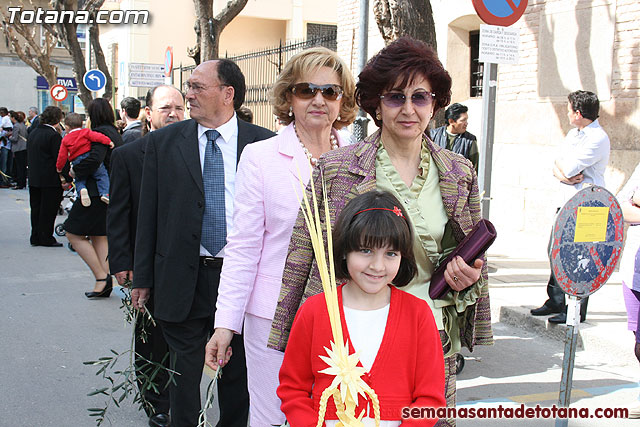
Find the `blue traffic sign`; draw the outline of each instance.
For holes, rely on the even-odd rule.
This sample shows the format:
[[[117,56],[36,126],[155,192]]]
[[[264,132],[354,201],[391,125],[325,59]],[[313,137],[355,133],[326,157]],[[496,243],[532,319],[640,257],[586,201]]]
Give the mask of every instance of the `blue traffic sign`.
[[[106,77],[104,73],[97,69],[93,69],[95,70],[90,70],[85,73],[83,79],[84,84],[89,90],[94,91],[98,91],[105,87],[106,83]]]

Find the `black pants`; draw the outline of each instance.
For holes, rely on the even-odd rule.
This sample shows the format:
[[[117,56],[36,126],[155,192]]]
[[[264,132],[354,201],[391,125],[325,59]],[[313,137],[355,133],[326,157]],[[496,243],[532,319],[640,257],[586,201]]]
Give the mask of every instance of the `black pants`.
[[[548,300],[544,303],[549,307],[559,311],[566,310],[565,294],[559,286],[554,276],[553,272],[551,272],[547,287]],[[586,317],[588,302],[589,297],[586,297],[581,300],[580,309],[580,314],[582,319],[585,319]]]
[[[55,221],[62,197],[63,191],[60,186],[54,187],[36,187],[30,186],[29,188],[31,215],[31,230],[30,243],[33,245],[48,245],[56,242],[53,234]]]
[[[168,355],[169,351],[160,326],[156,321],[156,327],[145,316],[139,315],[136,324],[136,335],[135,350],[139,355],[148,360],[160,364],[164,363],[167,369],[170,365]],[[153,368],[144,368],[145,362],[137,361],[136,365],[138,377],[138,385],[145,398],[153,408],[151,411],[147,411],[148,416],[159,413],[169,413],[169,376],[167,370],[159,370],[153,381],[158,388],[159,392],[157,393],[152,389],[143,390],[144,380],[142,374],[151,375]],[[153,297],[147,302],[146,307],[153,317]]]
[[[14,171],[16,183],[18,187],[26,187],[27,171],[27,150],[22,150],[14,153]]]
[[[181,374],[174,377],[176,384],[171,384],[170,389],[171,423],[172,427],[196,427],[201,405],[200,386],[204,364],[204,349],[213,328],[214,316],[201,317],[207,304],[209,313],[214,311],[221,267],[207,267],[200,264],[198,272],[197,287],[191,312],[186,320],[179,323],[160,321],[161,327],[170,351],[171,367]],[[220,415],[219,427],[246,427],[248,419],[249,397],[247,386],[246,365],[242,335],[234,335],[231,343],[233,354],[229,363],[223,369],[223,375],[217,382],[217,386]]]

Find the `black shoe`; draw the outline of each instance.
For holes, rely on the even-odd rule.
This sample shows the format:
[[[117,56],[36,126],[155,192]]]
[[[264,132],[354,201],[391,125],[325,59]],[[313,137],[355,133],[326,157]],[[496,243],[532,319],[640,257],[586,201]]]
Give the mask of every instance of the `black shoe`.
[[[62,243],[56,241],[49,243],[45,244],[33,245],[35,246],[52,247],[62,247],[63,245]]]
[[[565,324],[567,320],[566,313],[563,312],[551,317],[548,319],[549,323],[558,324]],[[586,318],[586,314],[583,318],[582,314],[580,320],[581,323],[585,322]]]
[[[530,313],[534,316],[543,316],[558,313],[562,313],[563,309],[562,308],[558,308],[556,309],[549,306],[545,304],[538,308],[532,309],[531,308]]]
[[[170,426],[170,418],[168,414],[163,413],[159,413],[154,415],[149,418],[149,426],[154,427],[166,427]]]
[[[26,188],[23,186],[14,186],[10,188],[13,190],[20,190]]]
[[[95,280],[99,282],[103,281],[107,283],[106,284],[102,291],[98,292],[94,291],[89,292],[85,292],[85,296],[90,299],[93,298],[105,298],[109,297],[113,289],[112,284],[112,276],[109,274],[105,279],[101,279]]]

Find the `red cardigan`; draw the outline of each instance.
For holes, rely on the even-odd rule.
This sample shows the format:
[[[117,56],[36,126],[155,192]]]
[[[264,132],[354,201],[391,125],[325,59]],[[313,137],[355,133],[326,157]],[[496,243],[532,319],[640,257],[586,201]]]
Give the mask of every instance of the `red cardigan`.
[[[391,286],[390,306],[387,323],[381,344],[371,370],[362,377],[375,391],[380,400],[381,420],[401,420],[403,407],[446,407],[444,392],[444,362],[441,342],[431,310],[426,302]],[[316,426],[321,393],[331,384],[334,377],[319,372],[328,366],[318,355],[326,355],[325,347],[330,347],[332,335],[324,294],[319,294],[309,298],[301,307],[295,318],[279,375],[280,383],[277,393],[282,402],[281,409],[292,427]],[[344,338],[349,341],[350,353],[354,352],[346,324],[342,303],[342,285],[337,290]],[[403,425],[433,426],[437,420],[403,420]],[[337,420],[333,399],[329,398],[325,419]],[[360,396],[356,416],[368,405],[368,413],[373,416],[372,404]]]
[[[106,145],[110,145],[111,141],[107,136],[99,132],[93,131],[86,128],[72,131],[65,135],[62,140],[56,164],[56,167],[59,171],[63,169],[68,159],[72,160],[82,154],[84,154],[90,151],[92,142],[98,142]]]

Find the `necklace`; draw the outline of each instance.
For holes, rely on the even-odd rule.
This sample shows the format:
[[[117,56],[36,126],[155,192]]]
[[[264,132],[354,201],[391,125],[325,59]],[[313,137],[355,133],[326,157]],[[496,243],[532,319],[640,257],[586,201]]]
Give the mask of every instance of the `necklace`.
[[[299,136],[297,131],[295,121],[293,127],[299,142],[305,154],[310,162],[312,167],[315,167],[317,165],[318,159],[314,157],[304,144]],[[330,134],[330,140],[331,150],[336,150],[339,148],[338,143],[336,137],[332,134]]]

